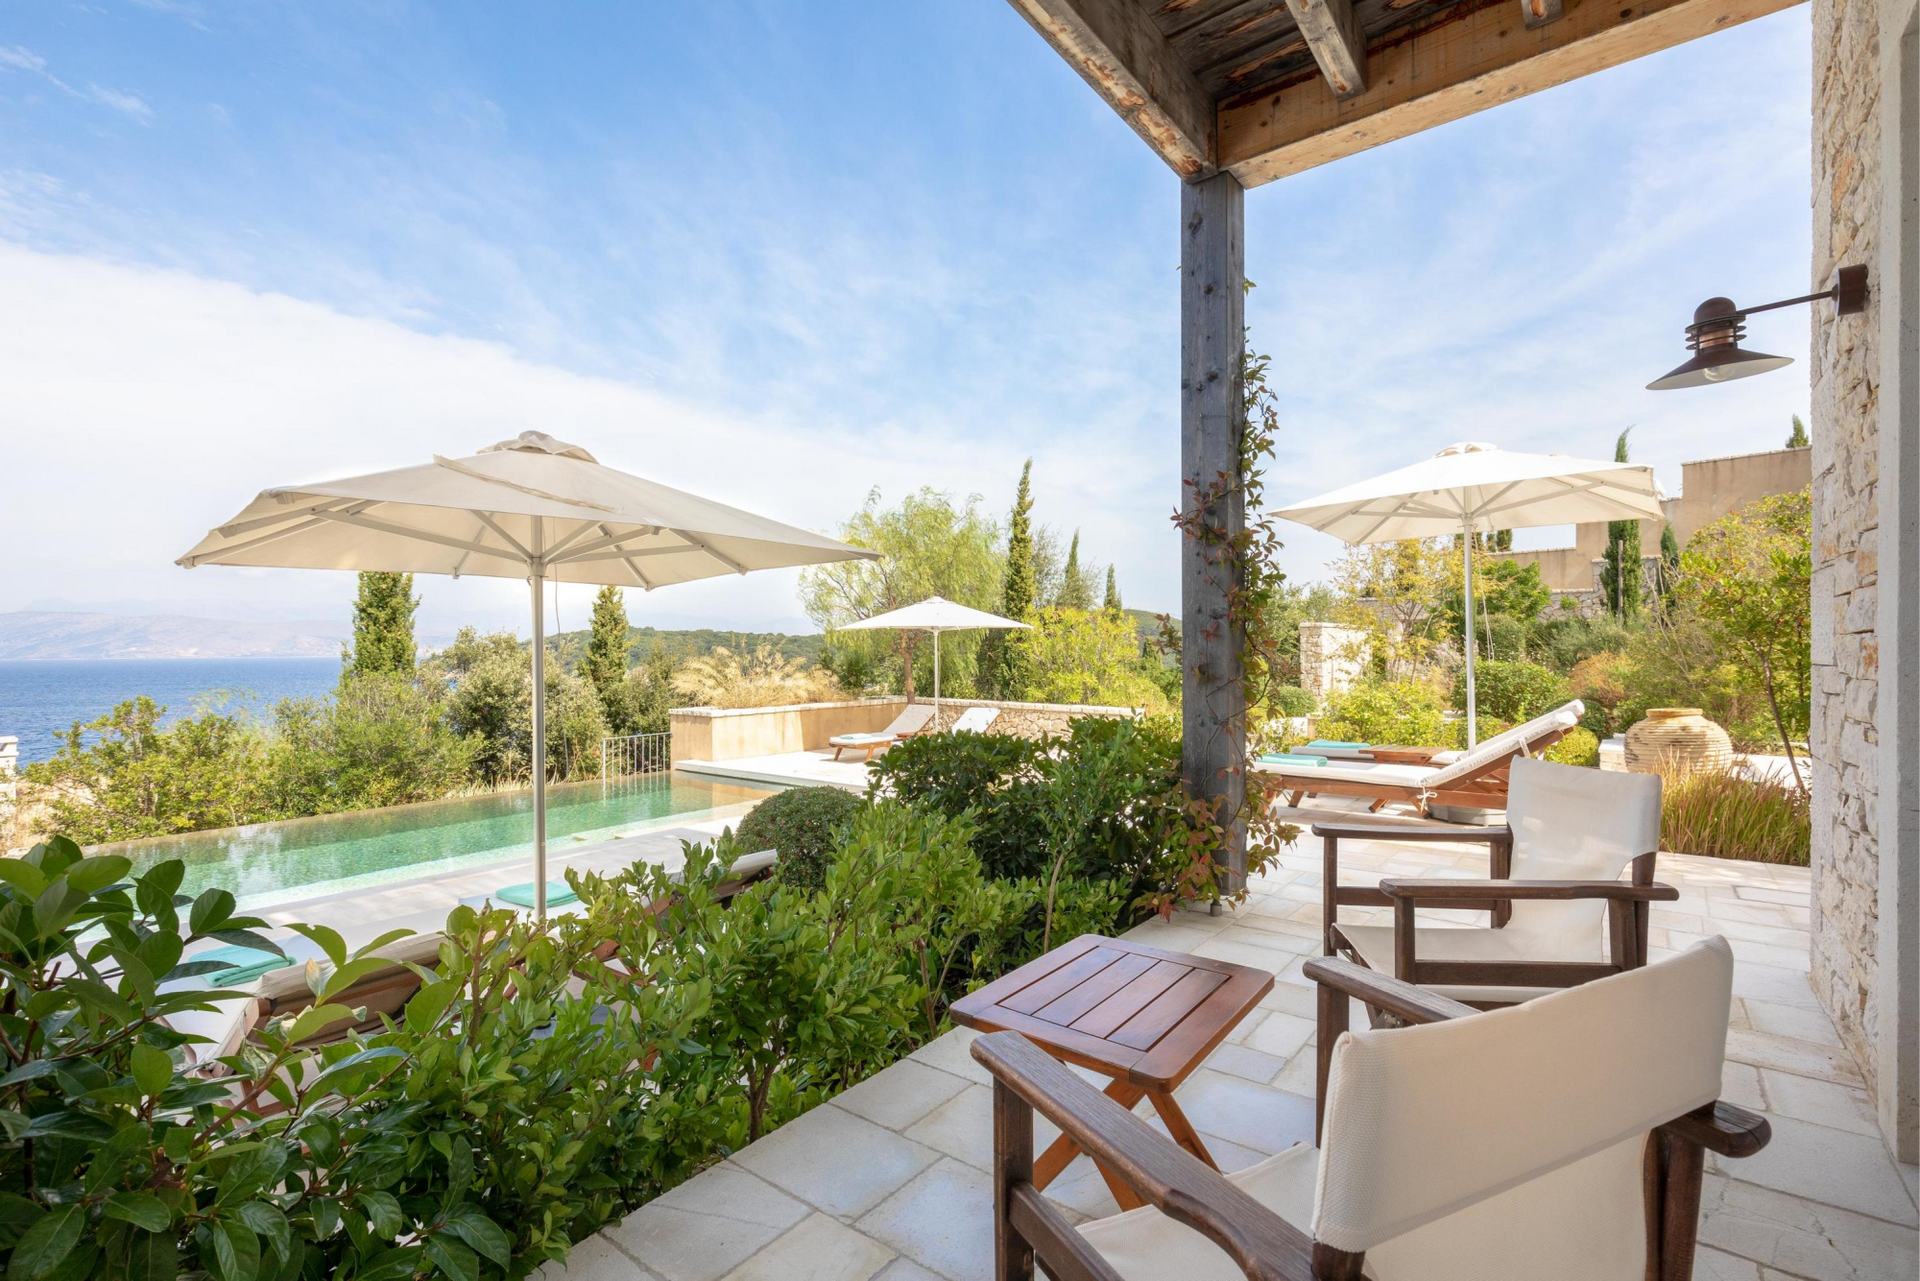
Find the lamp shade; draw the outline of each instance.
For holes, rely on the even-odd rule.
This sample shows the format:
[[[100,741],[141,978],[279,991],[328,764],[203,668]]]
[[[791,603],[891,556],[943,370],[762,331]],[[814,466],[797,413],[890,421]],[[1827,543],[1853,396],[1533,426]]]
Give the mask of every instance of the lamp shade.
[[[1695,353],[1688,361],[1647,385],[1647,390],[1667,390],[1715,384],[1774,370],[1792,363],[1791,358],[1744,350],[1738,346],[1744,332],[1745,313],[1737,309],[1731,298],[1717,297],[1706,300],[1696,309],[1694,321],[1687,329],[1688,347]]]

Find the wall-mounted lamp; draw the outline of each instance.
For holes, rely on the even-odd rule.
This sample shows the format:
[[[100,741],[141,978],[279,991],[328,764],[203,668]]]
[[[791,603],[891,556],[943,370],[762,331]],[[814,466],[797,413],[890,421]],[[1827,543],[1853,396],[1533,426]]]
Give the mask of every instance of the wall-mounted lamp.
[[[1696,309],[1693,323],[1686,328],[1689,349],[1695,353],[1691,359],[1646,386],[1650,390],[1667,390],[1720,383],[1777,369],[1792,363],[1791,358],[1740,349],[1739,342],[1745,335],[1743,320],[1752,314],[1831,298],[1836,304],[1836,315],[1849,315],[1864,311],[1867,295],[1868,269],[1864,264],[1839,268],[1832,287],[1823,292],[1742,309],[1725,297],[1710,298]]]

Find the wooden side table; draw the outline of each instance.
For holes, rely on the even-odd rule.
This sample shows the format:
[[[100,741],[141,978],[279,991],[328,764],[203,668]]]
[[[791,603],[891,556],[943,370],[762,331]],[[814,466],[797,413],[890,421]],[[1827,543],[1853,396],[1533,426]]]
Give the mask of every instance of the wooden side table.
[[[981,1031],[1017,1030],[1059,1059],[1110,1077],[1105,1093],[1129,1110],[1143,1097],[1151,1101],[1177,1143],[1211,1166],[1217,1165],[1172,1094],[1274,985],[1273,975],[1266,971],[1095,935],[1083,935],[955,1002],[950,1011],[955,1022]],[[1079,1146],[1063,1135],[1033,1162],[1033,1186],[1042,1190],[1079,1154]],[[1102,1167],[1101,1174],[1122,1210],[1142,1204],[1128,1186]]]

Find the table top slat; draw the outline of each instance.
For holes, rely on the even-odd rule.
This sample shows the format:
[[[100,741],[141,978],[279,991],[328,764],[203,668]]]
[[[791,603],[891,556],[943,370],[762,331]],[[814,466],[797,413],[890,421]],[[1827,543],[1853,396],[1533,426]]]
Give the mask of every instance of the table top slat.
[[[1138,954],[1123,954],[1114,963],[1036,1011],[1036,1016],[1050,1023],[1065,1027],[1072,1027],[1076,1020],[1141,975],[1161,963],[1152,958]]]
[[[1158,960],[1146,971],[1073,1023],[1074,1030],[1093,1036],[1108,1037],[1174,984],[1193,971],[1192,967],[1165,960]]]
[[[1103,971],[1124,955],[1120,949],[1102,946],[1091,949],[1062,966],[1040,977],[1022,989],[1001,998],[997,1003],[1003,1008],[1025,1014],[1033,1014],[1047,1004]]]
[[[1211,970],[1195,970],[1182,978],[1106,1039],[1143,1051],[1150,1049],[1164,1036],[1189,1015],[1216,989],[1227,981],[1226,975]]]
[[[1250,970],[1234,974],[1208,994],[1192,1011],[1155,1044],[1130,1068],[1130,1076],[1139,1083],[1165,1082],[1176,1086],[1219,1045],[1244,1016],[1273,986],[1273,976]]]

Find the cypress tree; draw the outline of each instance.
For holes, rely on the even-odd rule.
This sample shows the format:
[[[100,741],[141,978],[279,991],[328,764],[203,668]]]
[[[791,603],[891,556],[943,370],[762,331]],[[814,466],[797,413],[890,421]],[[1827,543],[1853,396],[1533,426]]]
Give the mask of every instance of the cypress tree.
[[[1637,519],[1608,522],[1608,542],[1601,575],[1603,590],[1608,608],[1624,622],[1638,617],[1642,600],[1640,525]],[[1628,462],[1628,427],[1616,440],[1615,462]]]
[[[1093,608],[1092,589],[1079,562],[1080,531],[1076,530],[1072,538],[1061,581],[1058,604],[1063,608],[1086,610]]]
[[[1674,529],[1670,522],[1663,525],[1660,543],[1659,595],[1661,608],[1665,612],[1671,613],[1678,580],[1681,551]]]
[[[1792,430],[1785,448],[1796,449],[1810,448],[1810,439],[1805,424],[1799,415],[1795,414],[1792,417]]]
[[[1031,458],[1024,464],[1010,517],[1000,612],[1005,617],[1018,621],[1030,621],[1035,603],[1035,571],[1031,516],[1032,502],[1030,488]],[[1028,684],[1027,656],[1016,632],[989,629],[981,640],[978,668],[982,685],[990,694],[1009,699],[1022,697]]]
[[[365,570],[358,575],[358,593],[354,608],[353,636],[350,649],[343,657],[347,671],[355,675],[394,672],[410,674],[416,669],[416,646],[413,622],[419,600],[412,595],[413,578],[411,574]]]
[[[615,586],[605,585],[598,592],[593,603],[589,632],[581,665],[581,672],[593,686],[602,704],[609,726],[619,726],[623,718],[619,715],[618,696],[627,672],[630,646],[628,621],[622,592]]]
[[[1114,566],[1110,564],[1107,568],[1106,575],[1105,594],[1103,606],[1106,612],[1117,616],[1122,613],[1123,609]]]

